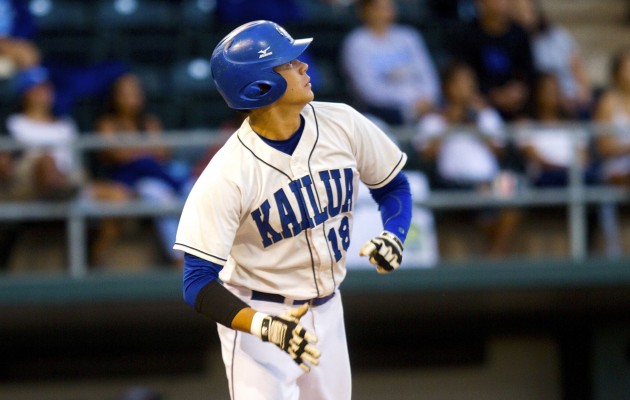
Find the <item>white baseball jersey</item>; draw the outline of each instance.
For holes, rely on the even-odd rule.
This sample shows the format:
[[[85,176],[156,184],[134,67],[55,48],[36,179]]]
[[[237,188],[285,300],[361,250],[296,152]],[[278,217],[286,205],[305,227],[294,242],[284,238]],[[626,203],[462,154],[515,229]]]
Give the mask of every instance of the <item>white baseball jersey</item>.
[[[182,214],[174,248],[223,266],[219,278],[232,285],[268,293],[280,294],[290,298],[305,299],[324,296],[334,292],[345,276],[345,253],[349,246],[353,209],[357,196],[357,185],[359,179],[370,188],[381,188],[397,175],[406,162],[406,155],[378,128],[354,109],[344,104],[313,102],[304,108],[301,114],[305,121],[302,136],[292,156],[270,147],[251,129],[248,118],[209,163],[190,193]]]

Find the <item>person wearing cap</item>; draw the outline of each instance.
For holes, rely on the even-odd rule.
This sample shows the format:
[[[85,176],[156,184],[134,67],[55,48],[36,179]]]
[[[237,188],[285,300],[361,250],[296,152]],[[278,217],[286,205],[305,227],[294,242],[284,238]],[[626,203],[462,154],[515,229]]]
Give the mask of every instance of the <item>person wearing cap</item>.
[[[76,126],[72,119],[67,117],[59,118],[53,115],[54,90],[49,80],[48,72],[45,68],[38,66],[20,72],[15,78],[15,91],[17,95],[18,111],[7,118],[7,131],[13,138],[27,146],[16,166],[21,184],[20,198],[54,199],[67,199],[76,194],[80,181],[80,177],[71,143],[78,135]]]
[[[0,153],[0,201],[29,201],[33,200],[56,201],[66,201],[75,199],[80,196],[101,201],[124,201],[131,197],[123,186],[113,182],[101,181],[88,181],[76,159],[72,143],[78,138],[78,131],[72,117],[57,117],[53,112],[55,92],[46,68],[38,66],[20,72],[14,79],[14,86],[18,111],[7,118],[6,125],[9,135],[23,145],[23,149],[13,154]],[[93,242],[93,247],[98,247],[105,238],[99,231]]]
[[[404,241],[410,225],[412,201],[408,182],[402,171],[407,156],[374,123],[346,104],[315,101],[307,65],[299,59],[313,39],[293,39],[286,30],[274,22],[261,20],[243,24],[221,40],[211,56],[211,71],[215,85],[229,107],[243,112],[247,118],[211,160],[189,194],[181,216],[174,248],[185,252],[183,279],[184,299],[192,308],[217,323],[231,399],[313,399],[346,400],[351,398],[351,375],[339,287],[346,274],[346,252],[350,243],[354,206],[357,200],[359,180],[367,185],[379,206],[382,221],[374,221],[374,237],[363,245],[359,253],[367,257],[379,273],[390,273],[401,265]]]

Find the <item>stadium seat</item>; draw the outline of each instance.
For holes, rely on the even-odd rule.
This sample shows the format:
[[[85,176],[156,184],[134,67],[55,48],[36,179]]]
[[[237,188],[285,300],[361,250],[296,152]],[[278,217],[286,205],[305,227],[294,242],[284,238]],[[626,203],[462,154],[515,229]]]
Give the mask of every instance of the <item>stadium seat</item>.
[[[60,31],[56,32],[50,32],[38,35],[35,41],[37,45],[40,49],[46,60],[67,65],[85,65],[99,60],[99,46],[97,37],[86,33],[78,34],[75,32],[65,32]]]
[[[397,3],[399,20],[400,22],[415,25],[422,25],[430,20],[430,11],[428,3],[428,0],[399,0]]]
[[[350,1],[345,4],[335,4],[319,0],[305,0],[301,2],[301,4],[305,11],[307,19],[307,23],[314,24],[323,24],[327,25],[332,24],[350,26],[356,25],[358,21],[355,14],[355,10]]]
[[[78,30],[82,31],[90,29],[92,25],[92,21],[90,13],[89,2],[78,0],[30,0],[29,4],[29,8],[33,16],[38,30],[46,32],[51,30],[58,31],[62,30],[67,31],[74,30]]]
[[[317,68],[321,80],[320,84],[315,93],[317,100],[337,101],[341,95],[340,92],[344,91],[344,85],[341,81],[341,78],[339,72],[333,62],[330,62],[325,59],[319,58],[316,63]]]
[[[93,11],[88,2],[77,0],[30,0],[28,4],[38,30],[35,41],[46,59],[55,62],[66,64],[85,64],[94,61],[97,57],[96,32],[93,26]]]
[[[183,43],[183,36],[166,32],[151,32],[147,31],[129,32],[117,31],[103,36],[105,52],[109,58],[120,59],[133,63],[148,64],[152,64],[162,66],[167,66],[184,57],[187,53],[187,49]]]
[[[6,104],[12,101],[13,101],[14,97],[13,87],[11,79],[0,79],[0,104]]]
[[[150,113],[158,117],[161,121],[165,130],[175,130],[184,128],[181,122],[181,108],[178,104],[177,99],[165,97],[158,98],[148,97],[146,103],[146,110]]]
[[[74,104],[73,109],[72,116],[77,124],[80,131],[83,133],[94,132],[96,120],[103,111],[104,109],[103,99],[93,99],[85,98],[79,100]]]
[[[188,103],[182,103],[183,123],[185,127],[190,129],[199,128],[216,128],[226,121],[232,118],[234,111],[228,108],[224,101],[220,98],[215,100],[186,102]]]
[[[231,29],[215,25],[212,31],[210,32],[191,31],[187,36],[187,42],[190,47],[189,53],[189,57],[202,57],[209,58],[216,46],[225,35],[229,33]]]
[[[170,97],[170,93],[172,88],[170,74],[168,66],[163,66],[155,64],[151,64],[147,65],[134,65],[133,70],[140,80],[145,92],[147,99],[152,100],[159,100],[166,97]]]
[[[184,0],[182,3],[182,8],[181,13],[183,22],[182,27],[188,29],[196,29],[209,30],[212,28],[214,19],[214,13],[216,6],[216,0]]]
[[[6,126],[5,121],[9,114],[16,109],[15,97],[10,80],[0,79],[0,137],[6,132]]]
[[[128,29],[135,30],[146,29],[152,31],[157,31],[163,29],[171,29],[175,27],[179,21],[177,17],[177,9],[173,3],[168,1],[150,0],[98,0],[96,24],[100,30],[124,30]]]
[[[195,58],[186,60],[176,64],[172,67],[172,78],[174,93],[185,97],[200,98],[217,98],[218,93],[214,87],[214,83],[211,76],[209,59],[205,58]]]

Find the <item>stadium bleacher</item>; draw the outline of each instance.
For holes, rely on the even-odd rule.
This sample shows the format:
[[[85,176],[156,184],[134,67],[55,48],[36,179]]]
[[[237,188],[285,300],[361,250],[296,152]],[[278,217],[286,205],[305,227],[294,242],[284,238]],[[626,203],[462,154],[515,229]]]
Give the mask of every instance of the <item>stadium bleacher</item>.
[[[131,64],[143,80],[147,90],[149,108],[156,112],[167,112],[164,117],[167,128],[182,129],[201,126],[216,127],[231,115],[230,111],[221,105],[208,76],[194,75],[196,71],[203,75],[203,64],[194,60],[207,59],[222,36],[234,27],[214,20],[215,0],[166,1],[162,0],[102,0],[86,2],[79,0],[33,0],[29,3],[38,27],[37,44],[47,60],[68,65],[83,65],[109,60],[120,60]],[[322,76],[322,86],[316,95],[319,100],[350,101],[337,59],[342,38],[358,23],[352,5],[342,6],[316,0],[303,1],[307,21],[286,25],[295,37],[312,36],[316,38],[311,49]],[[432,18],[424,1],[400,1],[402,22],[414,25],[424,32],[429,46],[439,60],[444,25]],[[83,102],[78,106],[77,115],[81,130],[92,130],[92,123],[99,110],[98,102]],[[12,99],[0,95],[0,106],[5,109]],[[194,115],[205,112],[209,115]]]

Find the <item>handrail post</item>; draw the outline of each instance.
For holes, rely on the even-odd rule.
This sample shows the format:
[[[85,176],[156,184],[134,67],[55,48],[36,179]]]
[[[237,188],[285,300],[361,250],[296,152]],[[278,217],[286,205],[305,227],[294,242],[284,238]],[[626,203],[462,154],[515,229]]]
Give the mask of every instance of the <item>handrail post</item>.
[[[84,216],[79,212],[81,199],[69,203],[69,207],[66,224],[67,234],[66,234],[69,271],[70,276],[74,278],[79,278],[83,277],[87,274],[86,251],[87,242]],[[86,149],[82,144],[80,138],[73,140],[72,146],[73,156],[77,170],[81,171],[85,171],[84,166],[85,162],[84,158]]]
[[[67,250],[69,265],[69,273],[72,278],[81,278],[87,275],[86,249],[87,245],[86,240],[85,216],[80,211],[78,202],[75,201],[70,204],[67,220]]]
[[[571,258],[575,261],[581,261],[585,259],[587,255],[587,226],[586,203],[584,196],[584,170],[582,156],[585,140],[583,131],[574,126],[570,129],[578,130],[570,136],[572,144],[573,154],[569,171],[569,196],[568,213],[567,218],[570,241]]]

